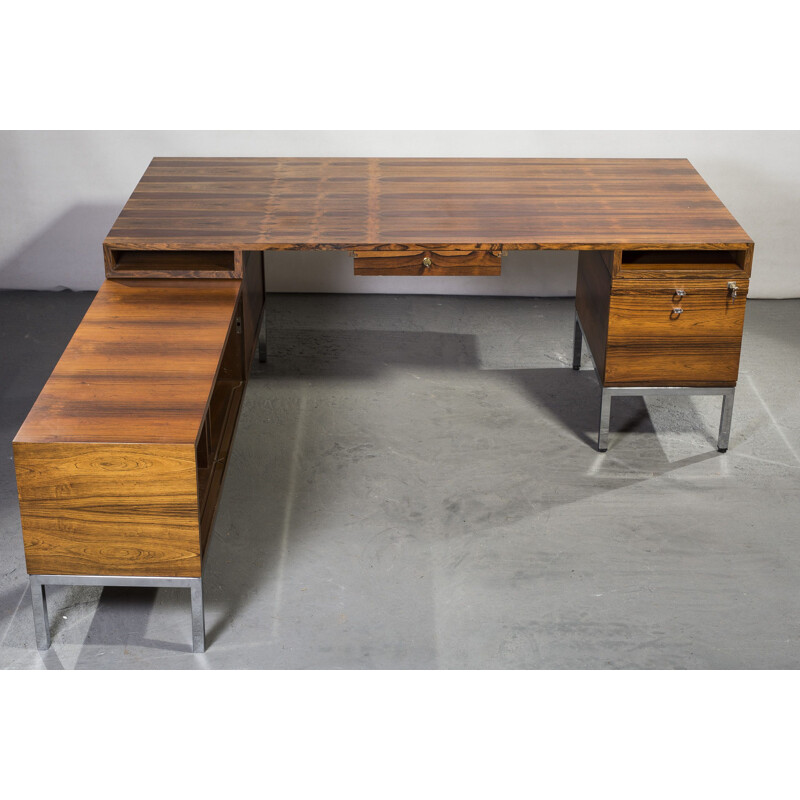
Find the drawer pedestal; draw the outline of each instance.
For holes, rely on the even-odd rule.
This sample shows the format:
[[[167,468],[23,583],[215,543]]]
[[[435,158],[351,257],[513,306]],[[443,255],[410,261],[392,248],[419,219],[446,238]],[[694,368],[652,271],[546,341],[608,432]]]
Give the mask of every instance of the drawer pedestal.
[[[727,451],[735,388],[737,380],[752,248],[744,250],[588,251],[580,253],[576,297],[573,368],[579,370],[583,337],[587,341],[601,388],[598,450],[607,450],[611,398],[619,395],[680,394],[716,394],[723,398],[718,450]]]

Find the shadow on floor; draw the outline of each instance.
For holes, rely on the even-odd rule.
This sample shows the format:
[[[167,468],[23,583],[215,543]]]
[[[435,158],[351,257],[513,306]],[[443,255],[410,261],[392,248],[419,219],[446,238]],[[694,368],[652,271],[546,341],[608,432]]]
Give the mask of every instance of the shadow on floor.
[[[265,586],[278,584],[289,537],[292,549],[303,547],[305,539],[319,534],[302,516],[302,496],[297,495],[296,482],[305,487],[314,479],[295,463],[298,438],[306,435],[301,407],[291,410],[291,418],[273,419],[261,430],[265,448],[288,437],[269,453],[256,451],[253,437],[239,447],[249,448],[246,454],[234,446],[228,479],[228,499],[236,508],[235,519],[224,532],[218,519],[206,570],[215,587],[209,591],[222,613],[208,634],[211,644]],[[270,352],[268,364],[253,364],[244,415],[269,408],[270,381],[360,381],[378,378],[383,370],[397,365],[466,373],[480,368],[475,335],[417,331],[352,330],[342,331],[304,329],[273,334],[270,339],[276,350]],[[586,467],[597,459],[596,436],[599,408],[599,388],[593,372],[565,367],[480,371],[514,384],[530,403],[530,423],[535,428],[543,416],[556,430],[567,431],[587,450],[569,457]],[[614,476],[605,475],[602,469],[591,475],[579,474],[567,493],[544,496],[537,506],[537,513],[562,504],[576,502],[719,456],[715,449],[670,462],[662,449],[643,397],[615,397],[611,417],[612,432],[634,436],[639,459],[636,468],[625,474],[626,463],[611,449],[603,458],[614,463]],[[314,505],[337,501],[336,483],[327,483],[322,491],[314,487]],[[336,418],[315,405],[315,427],[335,431]],[[409,516],[409,525],[441,522],[427,511],[416,515],[417,523]],[[336,480],[344,493],[350,485],[346,462]],[[687,430],[691,430],[691,407],[687,405],[681,419]],[[388,396],[386,401],[386,415],[401,413]],[[558,432],[550,447],[570,448]],[[301,451],[309,447],[307,439],[300,446]],[[536,443],[532,440],[531,451],[536,456]]]

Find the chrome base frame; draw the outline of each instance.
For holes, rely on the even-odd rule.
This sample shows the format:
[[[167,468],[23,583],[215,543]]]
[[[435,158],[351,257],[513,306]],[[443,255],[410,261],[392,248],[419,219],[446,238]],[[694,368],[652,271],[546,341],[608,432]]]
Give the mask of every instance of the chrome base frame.
[[[722,404],[717,446],[719,452],[726,452],[728,448],[735,391],[735,387],[652,386],[609,386],[603,386],[593,361],[594,372],[601,389],[601,397],[598,432],[598,451],[603,452],[607,451],[610,422],[611,400],[613,396],[691,395],[722,395]],[[580,370],[582,342],[585,335],[576,311],[575,320],[573,360],[573,370]]]
[[[36,575],[29,575],[37,646],[39,650],[46,650],[50,647],[51,641],[45,589],[45,585],[77,585],[176,588],[189,588],[191,597],[192,631],[193,653],[201,653],[205,652],[205,629],[202,578],[180,577],[81,575]]]

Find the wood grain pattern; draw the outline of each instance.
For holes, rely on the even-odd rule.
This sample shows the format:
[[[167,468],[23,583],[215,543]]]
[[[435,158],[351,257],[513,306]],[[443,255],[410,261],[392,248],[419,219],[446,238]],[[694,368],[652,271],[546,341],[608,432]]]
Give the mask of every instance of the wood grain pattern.
[[[32,442],[40,441],[132,443],[177,443],[194,444],[204,415],[240,289],[240,281],[135,280],[131,281],[105,281],[14,440]]]
[[[739,295],[735,301],[729,297],[726,279],[685,281],[678,287],[660,280],[614,279],[609,305],[608,336],[603,381],[605,385],[646,385],[733,386],[737,380],[748,283],[746,279],[738,281]],[[683,288],[687,295],[680,299],[675,293],[676,288]],[[674,308],[681,308],[683,313],[675,314]]]
[[[100,574],[200,576],[201,559],[194,447],[185,445],[49,443],[13,443],[27,570],[29,574]]]
[[[354,274],[359,275],[388,276],[402,275],[429,276],[499,276],[501,272],[501,251],[478,250],[470,251],[456,251],[409,250],[399,254],[395,251],[354,251]],[[424,259],[430,259],[430,265],[425,264]]]
[[[560,249],[709,248],[746,249],[752,241],[686,159],[476,159],[206,158],[157,158],[152,161],[105,240],[106,249],[227,250],[282,249],[364,249],[390,246],[423,249]]]

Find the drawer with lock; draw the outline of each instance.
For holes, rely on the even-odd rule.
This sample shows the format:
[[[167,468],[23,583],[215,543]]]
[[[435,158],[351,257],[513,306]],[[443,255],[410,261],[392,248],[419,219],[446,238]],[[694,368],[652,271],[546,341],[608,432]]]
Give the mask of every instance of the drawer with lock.
[[[358,250],[353,251],[355,275],[389,276],[499,276],[501,272],[502,251],[498,249],[482,250],[448,250],[414,249],[399,251]]]
[[[714,386],[735,385],[737,379],[748,282],[746,278],[734,281],[723,278],[686,280],[678,282],[618,278],[612,281],[609,299],[604,385],[651,385]]]

